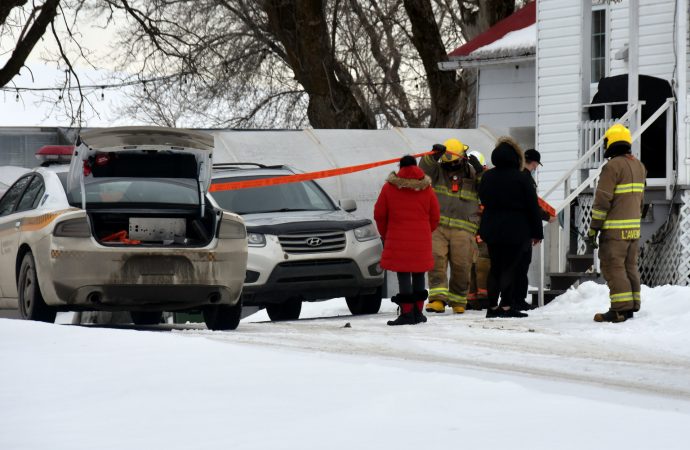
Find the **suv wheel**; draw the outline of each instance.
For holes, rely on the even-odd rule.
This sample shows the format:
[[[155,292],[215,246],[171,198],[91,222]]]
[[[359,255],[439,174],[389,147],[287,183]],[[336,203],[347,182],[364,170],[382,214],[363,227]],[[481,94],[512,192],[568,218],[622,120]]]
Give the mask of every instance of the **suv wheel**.
[[[266,306],[267,314],[272,321],[276,321],[295,320],[299,318],[301,311],[302,301],[299,299],[290,299],[290,300],[277,304],[270,304]]]
[[[161,323],[162,316],[162,312],[158,311],[130,311],[132,322],[136,325],[155,325]]]
[[[379,312],[382,300],[382,288],[378,287],[375,293],[370,294],[366,294],[350,297],[346,297],[346,301],[348,308],[353,315],[371,314],[375,314]]]
[[[203,313],[204,322],[209,330],[235,330],[238,326],[241,318],[242,310],[242,302],[238,301],[237,305],[211,305],[204,308]]]
[[[46,304],[42,296],[38,283],[34,258],[31,252],[27,252],[24,256],[20,268],[19,278],[17,282],[19,311],[22,318],[26,320],[31,320],[52,323],[55,321],[57,310]]]

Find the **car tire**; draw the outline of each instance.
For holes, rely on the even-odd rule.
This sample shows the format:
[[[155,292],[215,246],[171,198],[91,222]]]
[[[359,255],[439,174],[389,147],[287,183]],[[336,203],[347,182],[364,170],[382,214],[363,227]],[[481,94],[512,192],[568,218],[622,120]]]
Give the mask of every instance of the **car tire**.
[[[234,330],[238,327],[242,313],[242,304],[240,300],[236,305],[214,305],[208,306],[203,309],[203,315],[204,321],[208,329],[216,331],[221,330]]]
[[[132,319],[132,322],[136,325],[155,325],[161,323],[162,317],[162,312],[158,311],[130,311],[130,315]]]
[[[348,308],[353,315],[376,314],[379,312],[382,301],[382,290],[380,286],[375,293],[370,294],[366,294],[350,297],[346,297],[346,301]]]
[[[22,318],[26,320],[30,320],[54,323],[56,316],[57,310],[47,305],[44,300],[41,293],[37,278],[35,262],[31,252],[27,252],[24,256],[21,263],[19,276],[17,284],[19,311]]]
[[[266,306],[267,313],[271,321],[277,321],[296,320],[299,318],[301,311],[302,303],[301,299],[291,299],[285,302],[276,304],[270,304]]]

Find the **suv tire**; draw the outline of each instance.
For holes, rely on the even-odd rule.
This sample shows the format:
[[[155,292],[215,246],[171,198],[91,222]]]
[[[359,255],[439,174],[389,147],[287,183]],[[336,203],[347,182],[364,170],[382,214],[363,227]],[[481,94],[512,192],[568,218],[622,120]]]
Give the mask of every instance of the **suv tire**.
[[[161,323],[162,316],[162,312],[158,311],[130,311],[132,322],[136,325],[155,325]]]
[[[267,314],[272,321],[277,321],[296,320],[300,317],[302,302],[300,299],[291,299],[282,303],[274,304],[268,304],[266,307]]]
[[[242,313],[242,303],[240,299],[236,305],[214,305],[208,306],[203,309],[203,316],[205,324],[209,330],[234,330],[238,327]]]
[[[56,309],[51,307],[46,304],[42,296],[38,282],[35,263],[33,256],[31,252],[27,252],[24,256],[21,263],[19,275],[17,283],[19,310],[21,317],[26,320],[41,321],[43,322],[54,323],[57,313]]]
[[[376,314],[379,312],[382,300],[382,290],[380,286],[375,293],[370,294],[366,294],[350,297],[346,297],[346,301],[348,308],[353,315]]]

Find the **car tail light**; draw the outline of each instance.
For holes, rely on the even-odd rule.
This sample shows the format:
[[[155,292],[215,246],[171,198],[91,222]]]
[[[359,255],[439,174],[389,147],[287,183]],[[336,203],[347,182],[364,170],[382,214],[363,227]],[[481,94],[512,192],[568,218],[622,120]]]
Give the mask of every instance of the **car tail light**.
[[[53,232],[54,236],[61,237],[67,237],[82,238],[91,236],[90,226],[87,217],[82,217],[80,218],[66,220],[57,224],[56,225]]]
[[[246,229],[243,223],[232,220],[222,220],[219,231],[218,237],[222,239],[242,239],[246,238]]]

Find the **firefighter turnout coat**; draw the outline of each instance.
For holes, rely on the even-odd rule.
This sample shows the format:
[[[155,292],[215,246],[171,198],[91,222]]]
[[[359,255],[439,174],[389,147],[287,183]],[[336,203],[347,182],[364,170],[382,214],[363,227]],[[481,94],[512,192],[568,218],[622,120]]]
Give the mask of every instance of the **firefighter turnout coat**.
[[[592,212],[591,229],[600,230],[600,248],[599,255],[602,273],[610,289],[611,309],[619,311],[640,310],[640,277],[637,263],[638,259],[642,212],[646,174],[646,170],[643,164],[631,154],[627,153],[613,157],[603,166],[596,192]]]

